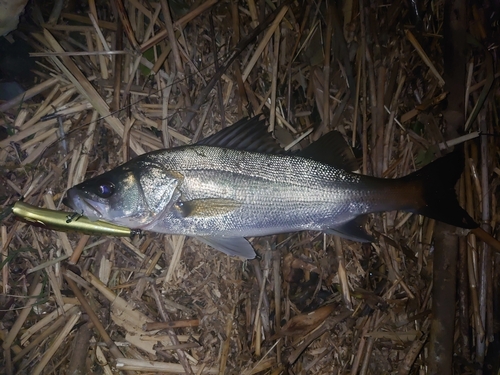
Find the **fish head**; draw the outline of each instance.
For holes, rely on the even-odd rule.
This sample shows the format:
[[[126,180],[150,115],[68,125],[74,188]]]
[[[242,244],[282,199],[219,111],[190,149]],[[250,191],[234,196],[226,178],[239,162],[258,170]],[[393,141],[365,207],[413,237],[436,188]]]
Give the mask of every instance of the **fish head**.
[[[76,211],[92,220],[104,220],[115,224],[138,229],[146,226],[161,216],[176,200],[180,194],[177,188],[183,177],[178,173],[167,170],[157,163],[146,160],[134,160],[98,176],[85,181],[69,189],[64,203]]]

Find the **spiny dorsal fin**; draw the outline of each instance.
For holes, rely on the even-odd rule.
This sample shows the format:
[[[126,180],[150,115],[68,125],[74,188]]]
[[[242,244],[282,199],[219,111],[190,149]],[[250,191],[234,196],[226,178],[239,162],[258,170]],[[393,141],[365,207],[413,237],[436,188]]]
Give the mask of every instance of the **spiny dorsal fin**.
[[[301,151],[297,155],[315,160],[332,166],[336,168],[351,172],[355,171],[359,169],[359,165],[351,148],[347,143],[341,133],[337,131],[332,131],[324,135]]]
[[[283,153],[283,149],[279,145],[267,128],[265,120],[260,116],[256,116],[252,118],[244,118],[230,126],[198,142],[197,145],[201,145],[214,146],[238,150],[256,152],[275,154],[279,153]]]

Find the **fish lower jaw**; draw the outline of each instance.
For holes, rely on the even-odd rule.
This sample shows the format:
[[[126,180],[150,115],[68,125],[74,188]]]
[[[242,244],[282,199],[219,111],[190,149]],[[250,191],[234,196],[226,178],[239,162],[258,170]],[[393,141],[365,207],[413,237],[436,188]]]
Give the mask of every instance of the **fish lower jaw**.
[[[71,200],[71,204],[70,205],[72,209],[79,214],[86,216],[89,220],[94,221],[99,220],[103,218],[101,211],[97,208],[95,204],[88,200],[79,196],[73,196]]]

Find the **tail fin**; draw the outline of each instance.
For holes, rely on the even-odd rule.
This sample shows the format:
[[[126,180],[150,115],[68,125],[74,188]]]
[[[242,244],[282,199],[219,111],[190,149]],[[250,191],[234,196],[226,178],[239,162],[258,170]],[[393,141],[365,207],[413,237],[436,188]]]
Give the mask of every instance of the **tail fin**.
[[[464,154],[462,149],[456,147],[454,151],[431,163],[419,170],[407,176],[402,178],[404,182],[417,183],[421,184],[424,204],[417,208],[414,212],[455,226],[470,229],[476,228],[479,226],[459,204],[457,198],[455,190],[455,186],[463,171],[464,167]]]

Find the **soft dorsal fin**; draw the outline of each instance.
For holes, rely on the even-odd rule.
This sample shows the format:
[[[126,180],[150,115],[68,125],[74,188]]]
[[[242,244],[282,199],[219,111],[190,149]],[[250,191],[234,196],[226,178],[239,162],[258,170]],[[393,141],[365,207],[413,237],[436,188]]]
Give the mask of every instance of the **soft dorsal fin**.
[[[315,160],[349,172],[353,172],[359,169],[359,165],[351,148],[347,143],[341,133],[337,131],[332,131],[324,135],[301,151],[297,155]]]
[[[284,152],[267,128],[265,120],[259,116],[251,118],[244,118],[230,126],[198,142],[197,145],[215,146],[220,147],[246,151],[266,153],[282,153]]]

